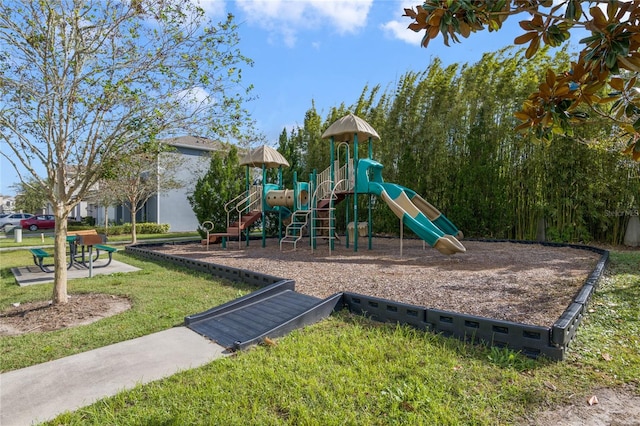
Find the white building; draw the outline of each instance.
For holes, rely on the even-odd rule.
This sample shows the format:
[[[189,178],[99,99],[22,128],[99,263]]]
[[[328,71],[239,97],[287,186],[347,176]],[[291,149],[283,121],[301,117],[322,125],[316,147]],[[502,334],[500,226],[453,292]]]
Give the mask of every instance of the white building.
[[[15,204],[15,200],[14,196],[10,196],[0,195],[0,213],[12,213],[14,212]]]
[[[195,231],[198,227],[199,223],[188,201],[187,197],[195,187],[196,181],[208,171],[211,156],[212,152],[222,149],[223,144],[206,138],[190,136],[184,136],[160,141],[175,148],[175,151],[165,153],[161,155],[176,156],[181,156],[181,164],[180,171],[176,178],[184,184],[181,188],[165,192],[151,197],[139,211],[137,215],[137,222],[169,223],[171,232]],[[115,219],[116,223],[124,223],[131,222],[130,211],[124,206],[119,206],[109,213],[109,219]],[[104,207],[89,206],[87,212],[96,218],[96,224],[102,224],[104,220]]]

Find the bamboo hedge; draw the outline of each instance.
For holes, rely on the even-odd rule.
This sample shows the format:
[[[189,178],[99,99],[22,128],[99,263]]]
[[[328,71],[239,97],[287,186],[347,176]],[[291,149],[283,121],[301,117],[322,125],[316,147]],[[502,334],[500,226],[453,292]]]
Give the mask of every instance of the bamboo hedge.
[[[536,60],[525,61],[522,51],[505,50],[487,54],[477,63],[444,66],[438,58],[423,72],[406,72],[393,87],[365,87],[357,101],[348,107],[343,104],[332,109],[323,120],[313,106],[305,113],[304,125],[280,136],[280,151],[294,160],[284,179],[289,183],[294,170],[302,181],[313,169],[322,170],[329,165],[329,143],[320,136],[330,124],[348,112],[352,112],[368,121],[382,137],[374,146],[374,157],[384,165],[384,180],[407,186],[419,193],[443,212],[469,237],[525,239],[537,239],[543,224],[547,240],[566,242],[585,242],[621,243],[628,218],[637,211],[640,203],[640,165],[623,156],[610,123],[605,121],[576,129],[573,138],[559,135],[549,144],[513,132],[517,122],[513,114],[544,77],[539,71],[549,66],[559,70],[568,68],[570,58],[566,51],[538,55]],[[374,228],[376,232],[393,233],[398,231],[398,220],[385,205],[374,200]],[[359,201],[364,208],[368,200],[363,196]]]

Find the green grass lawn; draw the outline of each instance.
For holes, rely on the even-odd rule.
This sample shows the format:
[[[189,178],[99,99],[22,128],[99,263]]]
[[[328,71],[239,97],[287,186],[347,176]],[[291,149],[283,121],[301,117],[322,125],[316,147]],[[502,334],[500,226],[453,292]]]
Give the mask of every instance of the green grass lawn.
[[[31,333],[16,337],[0,337],[1,370],[5,371],[24,367],[152,333],[182,324],[185,316],[205,310],[255,290],[254,287],[212,279],[210,275],[139,260],[118,251],[113,255],[115,259],[140,268],[139,272],[97,275],[92,278],[69,280],[68,291],[71,296],[78,293],[100,293],[124,296],[131,300],[133,308],[123,313],[85,326],[45,333]],[[46,300],[51,300],[53,284],[47,284],[18,287],[9,268],[33,264],[31,256],[26,249],[6,252],[0,252],[3,267],[0,271],[0,310],[5,309],[13,303]]]
[[[632,384],[638,393],[640,364],[640,252],[612,252],[610,264],[565,361],[530,360],[507,350],[475,346],[403,326],[377,323],[345,312],[277,340],[276,346],[260,346],[150,384],[142,385],[55,419],[49,424],[158,424],[173,425],[196,424],[302,424],[315,425],[354,424],[492,425],[511,424],[545,406],[583,398],[599,387]],[[130,311],[74,329],[1,338],[2,368],[7,371],[161,330],[181,323],[184,316],[206,309],[251,290],[243,286],[226,284],[180,268],[166,268],[119,253],[117,257],[144,270],[134,273],[70,281],[69,293],[89,291],[125,295],[134,302]],[[31,261],[20,252],[2,253],[0,309],[15,301],[42,300],[50,297],[51,285],[16,287],[8,268]]]

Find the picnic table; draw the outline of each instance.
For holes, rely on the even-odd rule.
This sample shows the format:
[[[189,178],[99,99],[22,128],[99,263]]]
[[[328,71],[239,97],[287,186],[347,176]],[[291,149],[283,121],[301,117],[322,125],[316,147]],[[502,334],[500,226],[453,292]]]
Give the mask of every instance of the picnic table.
[[[82,231],[74,231],[68,233],[66,240],[69,245],[69,261],[66,268],[69,269],[75,265],[88,268],[90,278],[93,274],[93,268],[100,268],[109,266],[112,260],[112,254],[118,250],[116,248],[105,245],[106,240],[106,236],[102,234],[98,234],[95,230],[84,230]],[[54,264],[44,264],[45,259],[54,256],[41,248],[34,248],[29,250],[33,257],[34,264],[39,267],[43,272],[50,273],[54,272],[50,268]],[[94,266],[94,262],[99,259],[101,252],[107,252],[109,261]]]

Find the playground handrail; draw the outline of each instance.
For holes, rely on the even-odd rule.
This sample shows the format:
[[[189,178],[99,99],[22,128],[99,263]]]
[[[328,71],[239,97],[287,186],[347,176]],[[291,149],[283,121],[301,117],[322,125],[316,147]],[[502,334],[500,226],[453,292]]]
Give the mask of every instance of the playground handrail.
[[[316,191],[317,191],[317,196],[316,200],[321,200],[325,198],[327,194],[333,191],[340,191],[344,192],[352,190],[354,186],[353,171],[353,159],[349,159],[349,164],[344,164],[336,170],[335,182],[339,182],[334,186],[329,185],[328,189],[324,187],[325,183],[331,181],[330,171],[330,167],[319,173],[317,179],[318,183]],[[339,162],[336,159],[335,163],[337,166]]]
[[[313,195],[313,205],[316,206],[318,201],[327,198],[316,198],[320,193],[324,193],[324,187],[329,186],[331,187],[330,191],[325,191],[329,193],[329,205],[324,210],[332,211],[335,210],[333,203],[337,198],[336,192],[341,188],[348,184],[349,179],[345,178],[337,181],[334,185],[330,186],[330,181],[321,182],[316,189]],[[332,223],[332,219],[329,218],[329,225],[327,229],[329,239],[333,239],[335,225]],[[312,238],[315,238],[315,229],[312,229],[311,232]],[[329,254],[331,254],[332,247],[330,243],[329,246]],[[316,227],[315,221],[312,225],[312,228]],[[318,210],[315,206],[314,210]],[[313,243],[312,246],[312,253],[313,251]]]
[[[314,194],[314,200],[319,200],[323,199],[328,191],[324,189],[324,186],[330,183],[331,179],[330,172],[331,168],[329,167],[317,175],[317,187]]]
[[[345,192],[353,189],[355,181],[354,180],[354,175],[353,160],[351,157],[348,164],[345,164],[337,170],[335,178],[337,183],[334,188],[334,192],[337,191],[341,191]]]
[[[318,183],[313,194],[312,199],[312,206],[316,206],[319,201],[325,199],[327,194],[331,195],[332,190],[331,181],[327,179],[328,180],[322,180],[318,179]]]
[[[232,212],[237,212],[239,225],[241,228],[242,217],[242,213],[246,211],[252,211],[261,207],[262,197],[262,185],[252,185],[249,190],[245,191],[228,202],[224,206],[227,216],[227,229],[230,225]]]

